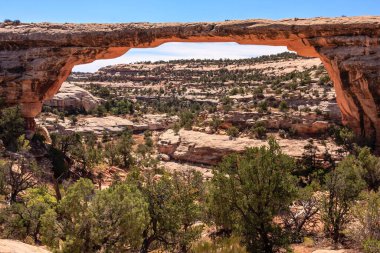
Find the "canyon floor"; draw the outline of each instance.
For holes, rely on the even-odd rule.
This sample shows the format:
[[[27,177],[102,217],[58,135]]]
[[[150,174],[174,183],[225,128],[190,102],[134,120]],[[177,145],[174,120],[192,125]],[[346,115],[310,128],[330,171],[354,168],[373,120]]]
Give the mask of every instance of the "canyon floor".
[[[340,125],[341,115],[336,103],[334,90],[325,70],[319,59],[300,57],[286,53],[282,55],[248,60],[188,60],[152,63],[148,62],[105,67],[94,73],[73,73],[54,98],[45,102],[44,111],[37,120],[40,125],[45,127],[51,133],[63,131],[72,132],[92,132],[100,136],[104,133],[116,134],[126,128],[132,130],[137,137],[147,130],[153,132],[157,156],[161,161],[160,165],[172,168],[184,165],[199,167],[200,171],[210,172],[210,168],[218,163],[224,155],[234,152],[240,152],[249,146],[261,146],[267,143],[267,137],[272,136],[278,140],[284,152],[292,156],[301,158],[305,147],[311,141],[317,146],[319,158],[327,150],[335,153],[338,149],[332,138],[334,128]],[[229,130],[237,128],[237,132],[235,137],[228,136]],[[185,129],[178,132],[171,130],[178,125]]]
[[[64,162],[71,166],[69,178],[63,180],[63,184],[82,177],[90,177],[98,189],[107,189],[116,181],[126,178],[130,171],[121,160],[113,161],[115,157],[112,153],[119,138],[127,132],[132,133],[131,154],[144,171],[197,171],[201,173],[204,181],[211,181],[215,167],[228,155],[243,152],[249,147],[268,146],[268,140],[275,139],[284,153],[300,161],[306,157],[310,157],[323,164],[329,156],[338,161],[346,154],[337,136],[344,128],[341,124],[341,114],[336,102],[333,84],[319,59],[301,57],[291,53],[282,54],[239,60],[183,60],[133,63],[104,67],[93,73],[73,72],[63,84],[59,92],[51,99],[44,102],[43,111],[37,118],[37,133],[49,145],[56,146],[63,137],[78,133],[85,135],[85,148],[75,154],[80,160],[71,159],[68,154]],[[339,250],[333,250],[330,241],[308,239],[308,243],[293,244],[292,249],[297,253],[338,253],[361,252],[341,245]],[[0,252],[47,252],[43,249],[37,248],[32,249],[21,243],[9,240],[0,240]],[[96,151],[101,149],[105,154],[101,160],[91,163],[89,171],[82,170],[80,165],[93,158],[80,155],[90,149]],[[46,163],[46,151],[38,152],[38,147],[34,155],[40,159],[40,163]],[[323,230],[318,229],[316,238],[322,238]],[[204,232],[201,237],[206,240],[210,235]]]

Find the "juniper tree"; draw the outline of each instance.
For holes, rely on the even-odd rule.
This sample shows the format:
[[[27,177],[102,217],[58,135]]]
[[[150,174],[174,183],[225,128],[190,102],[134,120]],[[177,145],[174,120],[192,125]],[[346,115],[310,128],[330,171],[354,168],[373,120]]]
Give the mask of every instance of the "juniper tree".
[[[220,228],[241,236],[249,252],[276,252],[282,247],[286,247],[288,242],[288,238],[281,226],[273,221],[274,217],[287,210],[296,196],[295,179],[290,175],[295,166],[295,161],[290,157],[282,153],[280,148],[274,139],[269,139],[269,147],[249,148],[242,154],[237,154],[231,155],[224,159],[217,167],[214,172],[214,176],[211,183],[210,196],[210,208],[212,217],[218,228]]]

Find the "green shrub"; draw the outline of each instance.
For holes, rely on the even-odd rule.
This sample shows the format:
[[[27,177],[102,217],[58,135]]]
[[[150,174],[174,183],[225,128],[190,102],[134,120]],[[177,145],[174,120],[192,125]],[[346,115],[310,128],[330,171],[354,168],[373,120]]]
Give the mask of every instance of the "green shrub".
[[[364,253],[379,253],[380,251],[380,240],[374,240],[368,239],[370,240],[365,240],[363,243]]]
[[[23,118],[21,114],[21,111],[19,107],[12,107],[4,109],[0,112],[0,138],[6,148],[12,151],[17,151],[18,147],[17,141],[19,137],[25,133],[25,123]]]
[[[327,75],[323,75],[321,76],[320,77],[318,83],[319,85],[323,85],[326,84],[331,81],[330,77]]]
[[[291,176],[291,172],[296,166],[294,159],[282,153],[280,148],[273,138],[269,142],[269,147],[253,148],[249,148],[242,154],[236,154],[226,157],[215,169],[210,188],[210,204],[211,215],[218,228],[225,230],[242,237],[243,243],[247,248],[247,252],[277,252],[288,245],[289,239],[287,234],[279,224],[274,221],[274,217],[287,210],[296,197],[296,187],[294,178]]]
[[[217,116],[213,116],[211,122],[210,121],[210,126],[213,131],[217,131],[221,125],[222,124],[222,120],[218,117]]]
[[[195,114],[189,111],[184,111],[182,112],[181,112],[179,116],[180,116],[180,123],[179,123],[181,127],[183,127],[187,130],[191,130],[195,120]]]
[[[235,237],[232,237],[228,238],[221,238],[210,242],[206,241],[202,241],[195,243],[190,251],[190,253],[247,253],[246,249],[241,245],[240,240],[239,238]]]
[[[250,133],[251,138],[265,139],[267,136],[267,129],[264,124],[265,123],[259,122],[257,122],[254,127],[251,128]]]
[[[120,183],[113,185],[105,190],[94,192],[94,185],[90,180],[82,178],[68,188],[66,194],[58,204],[56,208],[49,209],[41,218],[41,227],[42,241],[55,251],[62,252],[125,252],[131,248],[136,250],[141,244],[143,230],[148,221],[147,204],[142,194],[135,186],[125,183]]]
[[[279,105],[279,109],[281,112],[285,112],[289,109],[287,104],[286,101],[282,100],[284,101],[281,101]]]
[[[361,192],[365,187],[365,183],[361,176],[362,172],[362,168],[356,163],[356,158],[352,156],[348,156],[339,163],[338,167],[326,175],[325,184],[326,189],[328,192],[328,196],[323,199],[322,218],[327,236],[329,236],[336,244],[340,241],[343,235],[342,233],[349,221],[350,211],[357,200]]]
[[[351,237],[357,242],[362,245],[366,252],[380,252],[380,212],[380,192],[366,192],[362,194],[360,201],[357,202],[353,208],[353,215],[357,223],[350,231]]]
[[[228,136],[230,136],[230,138],[234,138],[238,137],[239,133],[239,129],[233,126],[229,128],[228,127],[227,132]]]
[[[267,112],[268,110],[268,105],[267,101],[262,101],[260,102],[259,102],[258,106],[258,110],[260,113]]]

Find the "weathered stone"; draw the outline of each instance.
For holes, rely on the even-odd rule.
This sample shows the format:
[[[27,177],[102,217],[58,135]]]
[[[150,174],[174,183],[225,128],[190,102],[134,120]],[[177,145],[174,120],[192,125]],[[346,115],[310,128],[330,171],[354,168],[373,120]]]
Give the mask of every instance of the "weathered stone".
[[[158,130],[165,130],[174,126],[175,122],[179,121],[179,116],[169,116],[166,114],[145,114],[147,115],[143,115],[142,119],[141,119],[143,123],[147,125],[147,128],[142,130],[149,130],[153,131]]]
[[[354,251],[342,249],[338,250],[328,249],[318,249],[320,250],[316,250],[311,253],[350,253],[348,252],[354,253]]]
[[[105,131],[109,133],[115,132],[119,132],[123,131],[127,129],[133,130],[133,122],[127,119],[119,117],[114,116],[98,117],[94,117],[91,116],[87,117],[80,118],[76,124],[72,126],[71,122],[66,121],[63,123],[59,123],[61,129],[71,132],[93,132],[97,134],[101,134]]]
[[[210,180],[213,176],[212,170],[210,167],[202,165],[198,165],[183,163],[178,163],[170,161],[161,161],[158,166],[162,166],[167,171],[172,172],[170,173],[177,172],[182,172],[195,171],[200,172],[205,180]]]
[[[322,112],[326,114],[330,119],[338,121],[338,122],[341,121],[342,115],[337,104],[338,103],[332,102],[326,102],[322,101],[320,104],[320,105]]]
[[[52,143],[52,140],[50,136],[49,132],[46,127],[39,125],[36,128],[36,133],[44,137],[46,143]]]
[[[86,116],[78,118],[78,122],[73,126],[72,122],[66,119],[66,121],[58,120],[56,116],[45,117],[37,119],[38,123],[42,125],[51,131],[87,132],[93,132],[101,135],[104,131],[111,132],[120,132],[126,129],[132,130],[134,132],[142,132],[148,130],[165,130],[172,126],[173,123],[178,120],[178,116],[169,116],[165,114],[158,115],[145,115],[142,117],[141,122],[134,122],[126,118],[111,115],[103,117]]]
[[[70,111],[70,110],[90,112],[100,105],[101,99],[94,96],[89,92],[79,87],[69,83],[64,82],[61,87],[58,93],[51,99],[44,101],[44,104],[49,106],[53,108],[57,108],[61,110],[66,110]]]
[[[157,147],[159,153],[167,154],[168,155],[175,160],[197,163],[209,165],[214,165],[221,161],[226,155],[237,152],[243,152],[248,147],[256,147],[267,146],[267,141],[263,140],[244,138],[238,138],[231,140],[229,136],[223,135],[208,134],[200,132],[194,131],[180,130],[178,134],[175,134],[173,130],[169,129],[159,136]],[[301,157],[304,151],[304,146],[309,143],[307,140],[291,139],[279,139],[278,142],[284,153],[296,157]],[[326,150],[319,144],[317,157],[321,158],[323,153]],[[330,151],[333,151],[337,148],[329,144],[328,146]]]
[[[167,161],[165,162],[170,161],[170,156],[169,156],[165,154],[158,154],[157,156],[158,160],[163,161]]]
[[[292,127],[298,134],[303,135],[311,135],[325,133],[329,129],[331,125],[329,122],[325,121],[315,121],[315,122],[307,124],[303,123],[296,124],[292,124]]]
[[[334,83],[338,104],[342,112],[343,122],[353,128],[358,135],[374,140],[376,145],[380,147],[380,90],[378,86],[380,79],[380,16],[366,17],[315,18],[310,19],[258,20],[216,22],[204,23],[178,23],[160,24],[142,23],[120,24],[22,24],[17,26],[4,24],[0,29],[0,96],[8,105],[19,104],[32,110],[25,110],[24,116],[29,119],[36,117],[31,111],[37,111],[41,102],[52,97],[59,89],[62,83],[70,73],[74,65],[91,62],[97,59],[115,58],[124,54],[131,48],[154,47],[167,42],[236,42],[242,44],[254,44],[278,46],[285,46],[303,56],[317,57],[321,59]],[[27,127],[35,127],[31,120]]]

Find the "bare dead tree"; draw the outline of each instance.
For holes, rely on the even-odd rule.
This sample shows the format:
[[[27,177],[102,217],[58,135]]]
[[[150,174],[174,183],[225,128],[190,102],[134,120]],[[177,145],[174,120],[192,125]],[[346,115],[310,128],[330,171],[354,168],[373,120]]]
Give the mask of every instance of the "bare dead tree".
[[[317,215],[319,213],[320,207],[319,209],[320,204],[317,196],[311,192],[306,192],[307,190],[300,192],[300,196],[283,216],[283,220],[285,228],[289,231],[294,242],[301,242],[304,236],[311,233],[317,225],[318,218]]]

